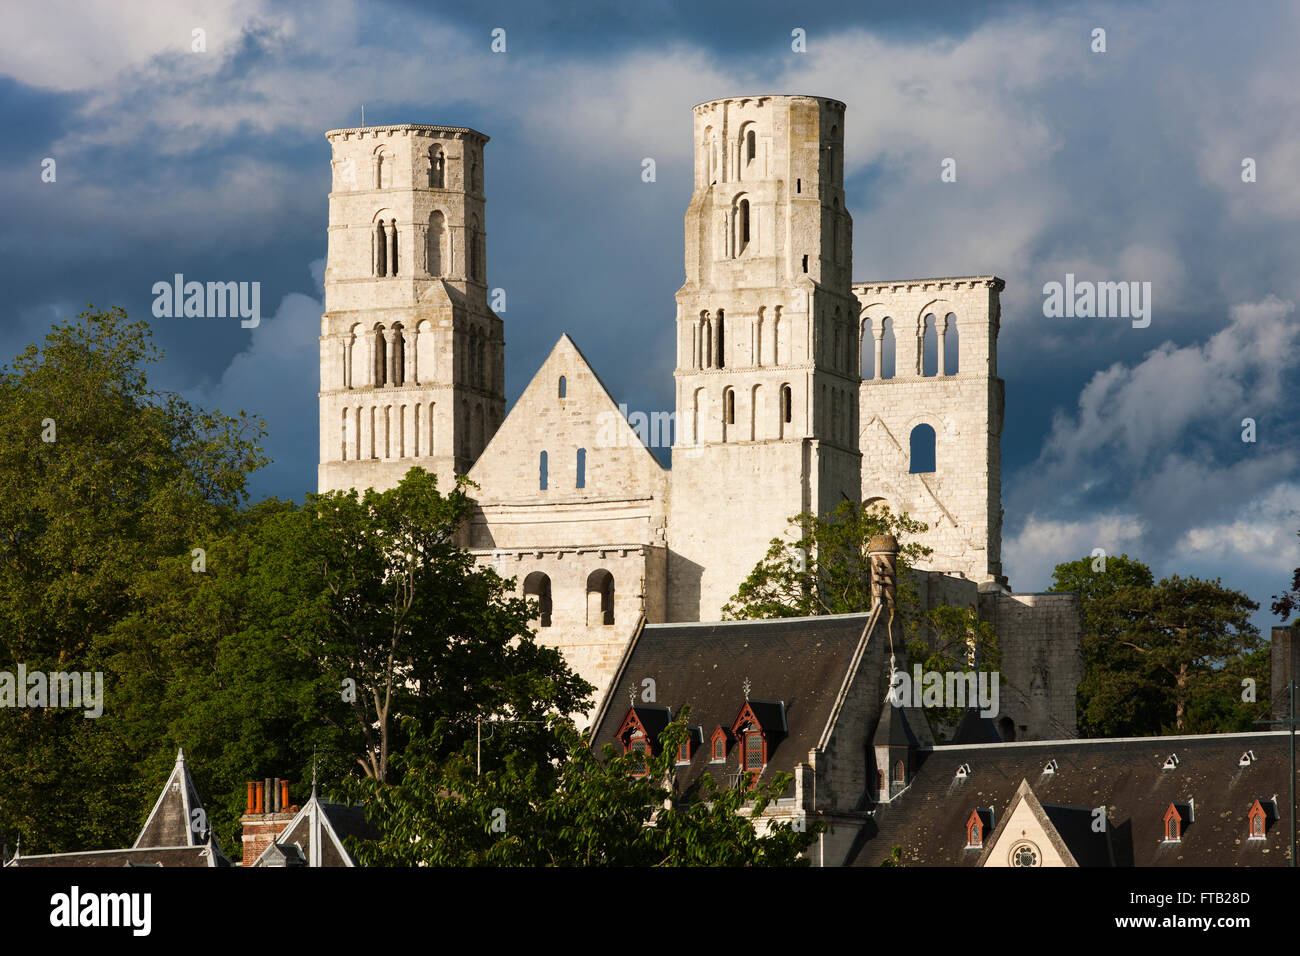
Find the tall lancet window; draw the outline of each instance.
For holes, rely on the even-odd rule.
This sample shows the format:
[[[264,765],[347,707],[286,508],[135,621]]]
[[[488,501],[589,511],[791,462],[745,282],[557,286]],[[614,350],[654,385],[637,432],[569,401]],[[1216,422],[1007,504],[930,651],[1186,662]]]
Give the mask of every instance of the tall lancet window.
[[[441,146],[431,146],[428,152],[429,168],[429,187],[441,189],[445,184],[445,158]]]

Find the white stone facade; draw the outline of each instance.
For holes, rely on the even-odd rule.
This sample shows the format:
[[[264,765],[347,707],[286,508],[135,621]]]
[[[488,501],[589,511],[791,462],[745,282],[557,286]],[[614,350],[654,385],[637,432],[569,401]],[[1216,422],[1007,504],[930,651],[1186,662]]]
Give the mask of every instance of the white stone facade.
[[[1004,391],[995,366],[1001,280],[991,276],[864,283],[852,282],[852,224],[843,191],[844,103],[812,96],[753,96],[707,102],[694,108],[695,187],[685,218],[686,281],[676,295],[676,404],[672,469],[663,468],[639,438],[573,342],[563,335],[511,412],[504,418],[504,338],[502,321],[487,306],[483,184],[485,136],[470,129],[432,126],[373,127],[330,131],[334,170],[321,349],[321,490],[394,486],[413,464],[436,473],[443,488],[462,472],[476,481],[477,512],[466,543],[544,607],[540,639],[564,650],[571,665],[603,694],[638,623],[714,620],[775,537],[789,534],[788,518],[804,510],[828,512],[844,499],[881,499],[929,524],[927,569],[953,578],[966,603],[994,613],[1006,591],[1001,562],[1000,449]],[[1048,734],[1073,721],[1078,629],[1044,637],[1027,612],[1001,614],[1003,648],[1026,670],[1053,672],[1051,704],[1017,707],[1022,738]],[[924,448],[927,428],[934,429],[933,451]]]

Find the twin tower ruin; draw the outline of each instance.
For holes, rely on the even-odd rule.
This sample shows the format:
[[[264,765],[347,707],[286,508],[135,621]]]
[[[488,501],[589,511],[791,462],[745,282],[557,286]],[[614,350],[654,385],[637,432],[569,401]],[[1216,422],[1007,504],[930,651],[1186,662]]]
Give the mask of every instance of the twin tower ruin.
[[[713,621],[792,516],[803,511],[830,512],[844,499],[884,503],[929,525],[922,601],[976,607],[998,630],[1004,654],[1004,735],[1073,737],[1079,623],[1073,595],[1011,595],[1001,566],[1000,456],[1004,387],[996,369],[1001,279],[991,276],[856,282],[852,279],[852,222],[844,196],[844,103],[813,96],[751,96],[716,100],[694,107],[694,187],[685,218],[685,282],[675,295],[675,430],[671,469],[664,468],[634,432],[574,342],[564,334],[506,417],[504,324],[488,305],[484,180],[485,135],[468,128],[410,125],[330,130],[333,171],[321,354],[319,490],[394,486],[413,465],[436,474],[442,489],[466,473],[479,485],[468,546],[541,605],[540,640],[563,649],[572,667],[604,692],[640,623]]]

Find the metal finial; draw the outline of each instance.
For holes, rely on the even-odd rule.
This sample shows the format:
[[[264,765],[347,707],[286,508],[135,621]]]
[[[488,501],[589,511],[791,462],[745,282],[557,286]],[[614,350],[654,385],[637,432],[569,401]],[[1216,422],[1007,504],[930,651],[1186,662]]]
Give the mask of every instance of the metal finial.
[[[748,702],[751,689],[751,682],[747,675],[743,682],[743,690],[746,702],[747,700]]]
[[[629,687],[629,698],[630,706],[635,707],[636,699],[636,689],[635,685]]]

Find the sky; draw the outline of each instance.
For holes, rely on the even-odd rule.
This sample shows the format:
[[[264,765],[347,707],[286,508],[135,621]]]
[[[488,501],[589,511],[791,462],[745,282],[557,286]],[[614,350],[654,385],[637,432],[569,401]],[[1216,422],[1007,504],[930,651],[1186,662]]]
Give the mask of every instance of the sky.
[[[272,464],[251,478],[253,495],[300,499],[316,485],[319,337],[330,168],[324,130],[367,122],[469,126],[486,133],[487,284],[506,290],[507,402],[514,402],[562,332],[572,335],[618,401],[644,411],[672,409],[674,294],[683,281],[683,219],[691,188],[693,104],[750,93],[813,93],[847,103],[844,165],[856,280],[994,274],[1005,279],[998,361],[1007,401],[1003,439],[1004,566],[1017,592],[1048,588],[1054,564],[1102,550],[1144,560],[1156,573],[1218,577],[1262,605],[1254,621],[1268,633],[1268,604],[1300,562],[1300,85],[1293,49],[1300,7],[1288,2],[1000,3],[597,3],[582,11],[538,2],[489,3],[48,0],[10,7],[0,34],[0,197],[1,363],[92,302],[149,321],[165,356],[152,381],[203,405],[265,417]],[[260,282],[263,321],[253,329],[233,319],[153,318],[153,286],[179,272],[191,280]],[[1151,322],[1045,316],[1043,288],[1066,278],[1151,283]],[[656,182],[642,181],[643,159],[655,159]],[[956,181],[940,178],[946,159],[955,161]],[[492,51],[495,30],[505,30],[505,52]],[[1244,418],[1254,419],[1255,441],[1243,441]]]

